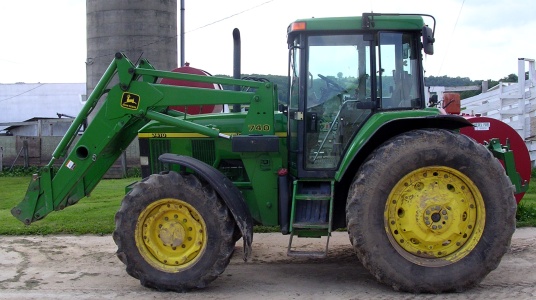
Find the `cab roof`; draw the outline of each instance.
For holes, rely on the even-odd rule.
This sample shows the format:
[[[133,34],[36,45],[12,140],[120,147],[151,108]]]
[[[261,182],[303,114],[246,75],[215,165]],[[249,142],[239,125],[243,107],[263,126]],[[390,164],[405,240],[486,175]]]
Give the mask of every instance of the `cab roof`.
[[[361,16],[345,17],[315,18],[299,19],[290,24],[287,32],[289,36],[306,31],[345,31],[368,30],[421,30],[424,25],[423,15],[382,14],[370,13],[366,13]]]

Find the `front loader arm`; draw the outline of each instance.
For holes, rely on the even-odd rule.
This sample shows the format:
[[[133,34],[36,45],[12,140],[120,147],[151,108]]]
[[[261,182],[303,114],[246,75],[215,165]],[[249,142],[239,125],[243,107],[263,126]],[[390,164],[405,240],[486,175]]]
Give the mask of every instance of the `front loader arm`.
[[[175,105],[224,104],[250,104],[250,109],[246,118],[246,124],[250,114],[255,113],[251,118],[258,119],[258,115],[266,116],[264,122],[273,124],[273,111],[277,103],[275,87],[264,83],[232,79],[200,76],[162,71],[157,71],[145,60],[141,60],[139,65],[135,66],[123,54],[118,53],[88,99],[85,105],[57,147],[49,163],[33,176],[24,199],[11,210],[12,215],[24,223],[29,224],[44,217],[54,210],[61,210],[76,203],[91,192],[121,154],[135,138],[139,130],[151,120],[187,129],[211,137],[220,137],[229,139],[230,137],[220,133],[218,129],[201,125],[188,121],[187,115],[176,117],[167,114],[167,107]],[[156,83],[159,78],[169,78],[185,80],[200,81],[246,86],[254,88],[255,92],[226,91],[162,85]],[[101,98],[105,98],[102,105],[82,135],[76,140],[81,125],[97,105]],[[53,167],[55,160],[61,157],[67,157],[56,172]],[[254,134],[271,134],[266,132],[256,132],[244,125],[243,133]],[[108,86],[116,74],[120,82],[108,90]]]

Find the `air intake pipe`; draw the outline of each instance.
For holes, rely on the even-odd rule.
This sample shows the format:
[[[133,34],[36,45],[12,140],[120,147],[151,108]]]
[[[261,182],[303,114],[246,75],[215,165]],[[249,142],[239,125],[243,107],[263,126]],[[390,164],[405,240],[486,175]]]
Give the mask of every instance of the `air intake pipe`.
[[[241,49],[240,32],[238,28],[233,29],[233,78],[238,79],[242,78],[241,77]],[[236,103],[233,107],[232,112],[240,112],[241,110],[241,105]],[[236,85],[234,87],[235,91],[240,91],[240,86]]]

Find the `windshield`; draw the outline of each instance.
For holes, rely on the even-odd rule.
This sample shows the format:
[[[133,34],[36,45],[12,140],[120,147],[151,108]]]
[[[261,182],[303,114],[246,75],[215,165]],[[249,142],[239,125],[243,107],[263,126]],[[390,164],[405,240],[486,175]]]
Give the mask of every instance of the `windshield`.
[[[313,36],[309,37],[308,68],[309,74],[308,107],[310,107],[327,100],[340,93],[347,94],[344,96],[364,100],[370,97],[370,89],[366,89],[370,66],[370,51],[369,42],[365,42],[362,35],[339,35],[335,36]]]

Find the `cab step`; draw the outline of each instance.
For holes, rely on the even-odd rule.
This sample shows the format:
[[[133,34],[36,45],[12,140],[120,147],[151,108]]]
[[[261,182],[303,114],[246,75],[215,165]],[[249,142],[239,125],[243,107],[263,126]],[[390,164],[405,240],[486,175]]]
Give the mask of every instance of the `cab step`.
[[[293,194],[291,210],[289,246],[288,244],[287,256],[304,257],[313,257],[318,258],[327,256],[329,244],[329,239],[331,235],[333,202],[334,180],[295,180],[293,183]],[[298,248],[293,245],[293,240],[295,236],[299,238],[314,238],[327,237],[325,248],[320,251],[302,250],[295,250]]]

